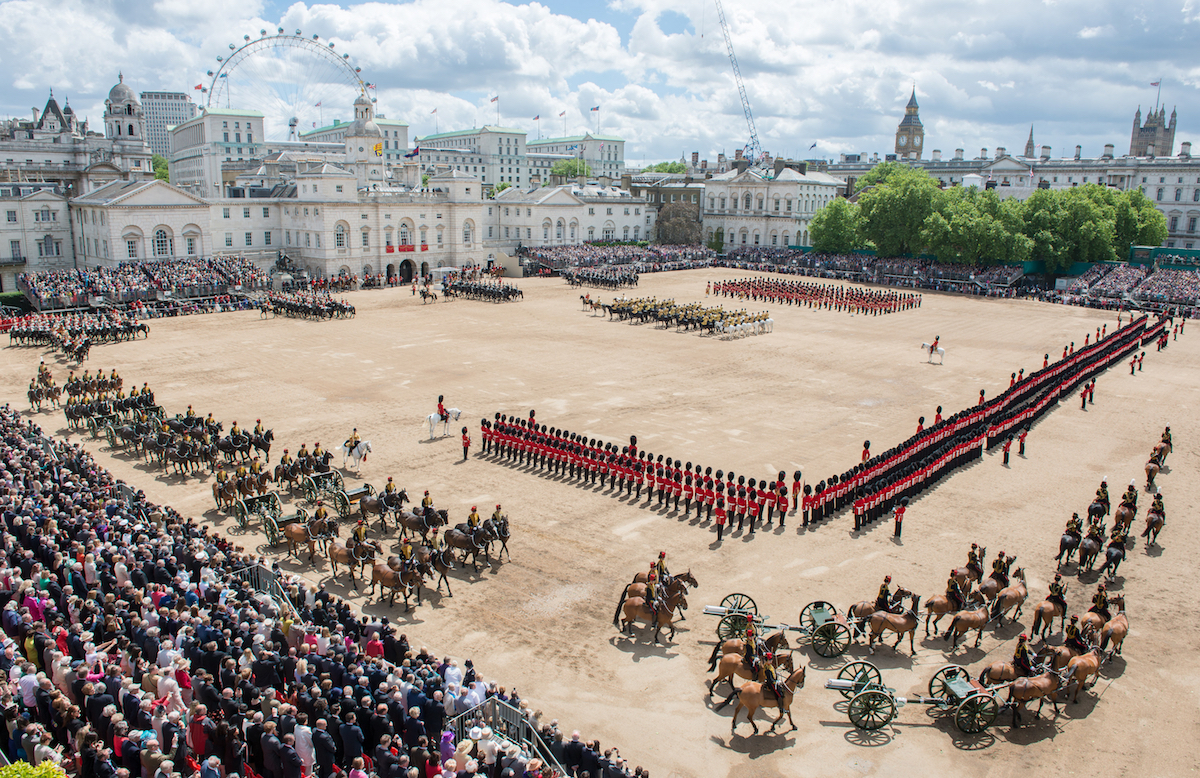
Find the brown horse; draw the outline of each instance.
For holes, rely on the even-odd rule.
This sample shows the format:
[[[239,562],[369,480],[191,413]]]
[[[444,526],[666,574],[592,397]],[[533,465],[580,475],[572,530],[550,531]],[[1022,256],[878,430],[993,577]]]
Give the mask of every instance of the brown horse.
[[[1099,646],[1101,650],[1106,650],[1111,642],[1113,647],[1110,654],[1120,654],[1122,649],[1123,641],[1128,633],[1129,627],[1127,616],[1124,606],[1124,597],[1114,599],[1114,603],[1119,600],[1120,610],[1099,630],[1100,642]]]
[[[434,528],[446,526],[448,514],[446,510],[439,510],[432,512],[433,515],[427,517],[401,509],[396,514],[399,525],[409,532],[419,534],[423,540],[427,540],[429,531]]]
[[[712,671],[716,668],[718,660],[724,655],[734,653],[744,653],[745,645],[744,641],[740,639],[731,639],[714,646],[708,670]],[[790,651],[791,647],[785,634],[782,630],[769,636],[763,640],[763,644],[769,652],[776,653],[783,651]]]
[[[364,568],[368,562],[373,562],[376,554],[382,552],[376,543],[372,541],[357,543],[352,535],[345,544],[337,541],[332,541],[327,544],[326,552],[331,565],[331,576],[336,580],[338,563],[342,564],[349,569],[352,585],[357,592],[355,567]]]
[[[955,608],[948,595],[940,594],[935,594],[928,599],[925,604],[926,616],[925,626],[927,638],[930,634],[930,619],[935,616],[932,621],[933,632],[938,633],[940,619],[946,614],[959,612],[962,608]]]
[[[672,577],[671,582],[666,586],[663,597],[668,598],[678,592],[686,593],[688,589],[688,580],[694,581],[689,572],[679,576]],[[626,592],[627,597],[638,597],[644,599],[646,598],[646,587],[645,583],[631,583]],[[679,617],[681,622],[684,620],[682,612]]]
[[[446,582],[448,596],[453,596],[447,575],[449,571],[454,569],[454,561],[453,556],[449,548],[444,548],[436,552],[428,546],[421,545],[414,547],[414,557],[422,568],[431,576],[436,572],[438,577],[436,590],[440,593],[441,582]]]
[[[1114,514],[1114,521],[1116,525],[1123,525],[1127,528],[1131,526],[1136,514],[1136,508],[1122,505],[1117,508]]]
[[[1003,619],[1009,610],[1015,608],[1012,618],[1014,621],[1019,620],[1023,605],[1028,595],[1025,574],[1022,568],[1016,568],[1012,577],[1018,582],[1000,590],[993,602],[991,613],[991,618],[996,620],[998,625],[1003,623]]]
[[[1160,463],[1150,460],[1145,464],[1146,483],[1145,487],[1147,491],[1152,491],[1154,487],[1154,482],[1162,467]]]
[[[287,465],[281,464],[277,465],[274,470],[274,478],[276,482],[280,484],[287,483],[289,490],[294,488],[304,474],[301,465],[297,462],[293,462]]]
[[[1158,460],[1160,464],[1165,465],[1167,455],[1173,451],[1173,446],[1165,442],[1160,442],[1153,447],[1152,452],[1157,455]]]
[[[382,493],[372,496],[365,496],[359,500],[360,514],[365,520],[372,514],[380,515],[380,526],[382,531],[387,532],[386,516],[390,512],[396,515],[409,498],[405,489],[400,489],[392,494]]]
[[[1052,628],[1052,623],[1055,618],[1060,618],[1060,631],[1065,630],[1066,612],[1058,603],[1048,600],[1044,600],[1035,606],[1033,623],[1029,634],[1034,638],[1041,637],[1043,640]]]
[[[227,481],[223,484],[214,481],[212,488],[213,495],[218,509],[225,509],[232,506],[239,498],[239,491],[236,484],[232,481]]]
[[[286,524],[283,528],[283,533],[288,543],[288,556],[296,555],[299,559],[298,549],[304,545],[308,547],[310,564],[314,561],[318,543],[324,544],[328,539],[337,537],[337,525],[328,520],[314,518],[308,521],[299,521]]]
[[[989,602],[993,600],[1001,589],[1008,585],[1008,582],[1004,581],[997,577],[997,573],[993,572],[981,582],[977,588],[977,592]],[[1010,558],[1015,560],[1015,556]]]
[[[1087,686],[1088,677],[1093,677],[1097,682],[1103,658],[1100,647],[1093,647],[1090,651],[1079,656],[1074,657],[1067,663],[1066,676],[1068,680],[1068,692],[1073,681],[1075,688],[1074,694],[1071,703],[1078,703],[1078,693]]]
[[[870,616],[879,610],[875,600],[859,601],[852,605],[847,612],[847,618],[865,618]],[[901,606],[904,599],[911,596],[913,593],[901,587],[896,590],[888,607],[893,608]]]
[[[1063,684],[1064,678],[1054,671],[1047,671],[1039,675],[1031,678],[1017,678],[1009,686],[1009,694],[1008,701],[1011,705],[1013,712],[1013,727],[1020,727],[1020,714],[1025,708],[1026,703],[1035,699],[1039,700],[1039,706],[1034,718],[1039,718],[1046,697],[1050,698],[1054,707],[1056,716],[1059,711],[1056,696]]]
[[[684,580],[691,588],[698,588],[698,582],[689,569],[681,574],[671,576],[672,580]],[[645,584],[647,581],[647,573],[643,572],[638,572],[633,579],[633,584]]]
[[[990,620],[988,606],[982,599],[975,599],[973,606],[958,612],[954,617],[943,639],[952,641],[952,648],[956,648],[958,641],[962,635],[973,629],[977,630],[977,637],[974,647],[978,648],[980,644],[983,630]]]
[[[639,621],[644,621],[654,627],[653,643],[658,643],[661,630],[664,626],[670,629],[670,640],[674,639],[676,632],[673,617],[677,609],[686,610],[688,606],[685,595],[682,591],[664,600],[665,607],[658,609],[656,615],[651,609],[648,603],[642,598],[628,598],[627,593],[631,584],[625,587],[618,604],[612,626],[620,626],[622,633],[632,635],[634,625]]]
[[[957,568],[953,571],[953,576],[960,586],[964,586],[969,582],[978,582],[980,579],[979,571],[965,566]],[[986,547],[980,547],[978,550],[980,559],[986,558]]]
[[[710,699],[716,684],[723,680],[728,680],[731,686],[734,686],[733,680],[735,676],[762,683],[765,679],[765,670],[761,665],[757,673],[752,673],[751,669],[746,665],[744,655],[740,653],[730,653],[722,656],[720,660],[717,675],[709,684],[709,693]],[[786,668],[786,675],[790,675],[795,670],[791,653],[774,655],[772,662],[778,672],[782,668]]]
[[[1090,610],[1082,616],[1080,627],[1082,632],[1092,632],[1098,634],[1107,622],[1102,614]],[[1109,601],[1110,613],[1115,606],[1118,613],[1125,611],[1125,600],[1123,595],[1119,595],[1112,597]]]
[[[391,564],[395,560],[398,566],[398,559],[390,559],[388,564],[373,564],[372,569],[372,582],[368,594],[372,594],[377,583],[381,597],[384,586],[390,589],[389,606],[393,606],[396,592],[400,590],[404,598],[406,611],[412,610],[408,600],[409,593],[415,589],[417,607],[421,604],[421,591],[424,581],[421,571],[415,566],[402,573],[399,569]]]
[[[488,526],[482,525],[472,531],[465,523],[446,531],[444,537],[448,547],[462,550],[461,564],[465,564],[470,555],[473,568],[478,573],[478,557],[482,552],[486,560],[489,543],[493,538]],[[445,512],[439,510],[439,514]]]
[[[897,639],[893,646],[895,650],[906,633],[910,636],[910,652],[915,656],[915,631],[921,622],[916,612],[919,607],[920,595],[909,593],[912,603],[910,607],[901,614],[895,614],[884,611],[878,611],[872,614],[869,618],[870,633],[869,638],[869,647],[870,653],[874,653],[873,643],[877,640],[883,643],[882,634],[885,630],[897,632]]]
[[[1157,538],[1161,530],[1165,523],[1165,518],[1163,513],[1152,510],[1147,513],[1146,520],[1146,528],[1141,537],[1147,538],[1147,548],[1157,543]]]
[[[744,684],[735,692],[738,699],[731,722],[731,732],[736,733],[737,716],[742,707],[746,710],[755,735],[760,733],[753,719],[755,712],[762,707],[776,707],[780,709],[780,713],[768,731],[773,732],[786,713],[793,730],[797,729],[790,710],[796,691],[804,687],[807,666],[802,666],[790,674],[783,684],[785,691],[784,699],[780,701],[772,690],[764,689],[763,684],[752,681]]]

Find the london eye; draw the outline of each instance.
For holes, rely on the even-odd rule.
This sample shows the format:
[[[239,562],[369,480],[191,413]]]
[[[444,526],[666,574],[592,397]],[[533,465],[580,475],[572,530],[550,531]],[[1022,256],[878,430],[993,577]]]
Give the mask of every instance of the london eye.
[[[229,43],[229,53],[216,58],[219,67],[206,73],[210,83],[202,88],[206,108],[253,110],[264,113],[264,131],[268,139],[297,139],[298,135],[349,115],[354,100],[361,94],[367,94],[368,86],[346,52],[337,52],[334,42],[321,40],[317,34],[306,38],[299,29],[289,34],[279,27],[273,35],[262,29],[258,38],[244,37],[241,43]]]

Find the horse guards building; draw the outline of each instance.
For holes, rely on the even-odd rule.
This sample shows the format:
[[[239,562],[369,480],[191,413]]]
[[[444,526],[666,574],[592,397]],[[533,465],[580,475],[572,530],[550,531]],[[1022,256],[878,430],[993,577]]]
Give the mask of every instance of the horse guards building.
[[[19,272],[237,254],[269,267],[286,254],[292,266],[314,277],[382,273],[406,281],[436,268],[510,263],[518,247],[652,239],[658,211],[679,202],[701,220],[704,239],[732,246],[809,246],[811,218],[837,197],[852,193],[856,180],[881,161],[892,160],[922,167],[945,186],[975,185],[1025,199],[1039,188],[1061,188],[1096,183],[1122,189],[1140,187],[1168,218],[1167,247],[1192,248],[1200,239],[1200,164],[1185,141],[1175,154],[1176,113],[1160,108],[1134,118],[1128,155],[1116,156],[1110,143],[1099,157],[1053,157],[1049,146],[1035,146],[1032,127],[1022,155],[1000,148],[968,158],[960,148],[947,158],[937,149],[924,159],[925,136],[914,89],[897,130],[892,155],[842,154],[838,162],[769,159],[755,166],[737,156],[710,166],[693,154],[684,174],[627,173],[622,138],[594,134],[529,141],[522,130],[490,125],[408,141],[408,124],[376,114],[374,101],[362,94],[353,102],[354,117],[280,142],[265,138],[263,114],[253,110],[209,109],[168,127],[170,183],[155,179],[147,135],[168,119],[152,114],[121,76],[106,100],[101,133],[51,95],[42,111],[0,124],[0,200],[6,213],[0,243],[0,291],[10,291]],[[564,180],[549,173],[556,161],[582,158],[594,172],[592,179]]]

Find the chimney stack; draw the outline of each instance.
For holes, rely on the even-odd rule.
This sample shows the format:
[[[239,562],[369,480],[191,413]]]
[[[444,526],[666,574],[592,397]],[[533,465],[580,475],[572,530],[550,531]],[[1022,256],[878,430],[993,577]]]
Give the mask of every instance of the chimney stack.
[[[988,151],[986,147],[982,148],[981,147],[980,159],[987,159],[987,153]]]
[[[1043,145],[1041,148],[1041,159],[1046,160],[1050,159],[1051,153],[1051,147],[1048,145]]]
[[[693,151],[691,157],[691,165],[694,170],[699,164],[699,155],[698,151]]]
[[[942,153],[941,150],[936,149],[932,151],[932,161],[936,162],[940,162]]]
[[[959,161],[963,160],[964,156],[964,149],[960,148],[955,149],[955,150],[953,159]]]
[[[1081,146],[1076,144],[1074,158],[1077,161],[1081,159]]]
[[[743,155],[743,148],[735,150],[734,160],[738,160],[742,159]]]
[[[1103,158],[1108,159],[1112,159],[1114,156],[1114,144],[1105,144],[1104,149]]]
[[[1180,151],[1179,156],[1183,158],[1191,158],[1191,142],[1183,142],[1180,147]]]
[[[1005,156],[1006,152],[1006,147],[997,147],[995,155],[995,159],[999,159],[1004,156]]]

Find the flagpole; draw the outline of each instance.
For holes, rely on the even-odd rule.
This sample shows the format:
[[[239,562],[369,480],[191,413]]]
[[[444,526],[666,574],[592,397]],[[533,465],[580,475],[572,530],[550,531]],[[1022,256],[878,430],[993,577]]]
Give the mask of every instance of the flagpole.
[[[1160,100],[1161,92],[1161,86],[1162,78],[1161,75],[1158,81],[1156,97],[1156,111]]]
[[[496,99],[497,121],[497,126],[500,126],[501,122],[500,121],[500,110],[499,97],[498,94]]]

